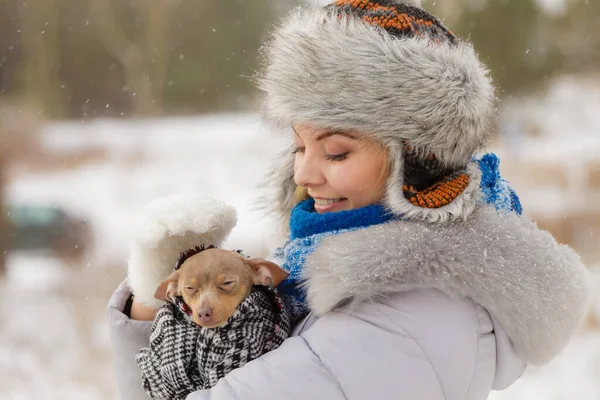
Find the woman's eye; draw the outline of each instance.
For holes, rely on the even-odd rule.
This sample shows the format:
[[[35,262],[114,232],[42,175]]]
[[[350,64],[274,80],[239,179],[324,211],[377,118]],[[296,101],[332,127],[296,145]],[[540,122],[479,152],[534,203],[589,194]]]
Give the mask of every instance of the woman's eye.
[[[303,153],[304,153],[305,149],[306,148],[296,148],[292,153],[292,154]]]
[[[336,155],[327,155],[326,158],[327,160],[332,161],[342,161],[346,159],[349,153],[347,152],[345,153],[344,153]]]

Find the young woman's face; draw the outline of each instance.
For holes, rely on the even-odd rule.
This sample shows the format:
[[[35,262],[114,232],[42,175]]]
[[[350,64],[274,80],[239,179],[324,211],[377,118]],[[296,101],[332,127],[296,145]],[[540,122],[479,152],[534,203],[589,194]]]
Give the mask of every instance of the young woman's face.
[[[386,177],[382,176],[385,165],[385,151],[383,147],[369,139],[359,137],[357,133],[345,131],[334,131],[323,129],[316,129],[306,124],[294,124],[296,150],[295,154],[294,175],[294,181],[299,186],[305,187],[310,195],[315,201],[315,210],[319,213],[334,212],[359,208],[380,202],[383,197]]]

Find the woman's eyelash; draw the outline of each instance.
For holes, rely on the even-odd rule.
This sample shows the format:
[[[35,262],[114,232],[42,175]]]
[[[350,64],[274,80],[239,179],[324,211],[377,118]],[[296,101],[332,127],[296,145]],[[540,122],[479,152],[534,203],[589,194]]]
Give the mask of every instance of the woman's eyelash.
[[[327,160],[332,161],[342,161],[346,159],[349,153],[342,153],[344,154],[334,155],[327,155],[326,158]]]
[[[326,155],[326,159],[330,161],[342,161],[346,159],[349,153],[350,152],[346,152],[346,153],[335,155]],[[293,153],[291,154],[304,153],[305,149],[306,148],[297,148],[291,152]]]

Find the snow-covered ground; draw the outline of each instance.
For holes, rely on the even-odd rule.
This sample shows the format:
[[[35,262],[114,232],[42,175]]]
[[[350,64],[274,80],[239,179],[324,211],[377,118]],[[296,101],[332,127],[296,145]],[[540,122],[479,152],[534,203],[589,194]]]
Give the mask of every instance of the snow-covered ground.
[[[283,139],[260,125],[255,115],[220,115],[214,116],[125,122],[99,121],[92,123],[56,123],[44,129],[41,140],[46,151],[66,155],[72,152],[99,148],[105,150],[106,158],[81,164],[79,168],[43,172],[17,168],[12,171],[6,194],[11,202],[45,203],[64,207],[88,218],[93,227],[97,245],[82,265],[71,265],[44,253],[10,255],[6,278],[0,282],[0,399],[116,399],[104,307],[112,290],[125,275],[130,224],[145,204],[153,198],[175,193],[201,191],[224,200],[239,209],[239,224],[225,245],[253,255],[266,255],[278,238],[271,221],[261,219],[250,207],[250,202],[257,194],[255,186],[272,159],[282,147]],[[506,391],[493,394],[495,400],[539,399],[550,400],[566,399],[597,400],[600,396],[600,331],[583,331],[560,357],[547,366],[529,370],[521,381]]]
[[[0,282],[0,316],[2,323],[0,330],[0,399],[14,400],[35,399],[117,399],[113,378],[111,355],[108,349],[108,334],[104,318],[105,314],[106,297],[123,271],[78,268],[59,261],[48,254],[36,253],[24,255],[14,255],[9,258],[6,278]]]

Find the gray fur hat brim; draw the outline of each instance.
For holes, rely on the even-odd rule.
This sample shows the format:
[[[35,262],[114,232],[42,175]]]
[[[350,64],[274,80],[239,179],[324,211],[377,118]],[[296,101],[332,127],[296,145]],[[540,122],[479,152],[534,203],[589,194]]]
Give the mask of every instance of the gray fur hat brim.
[[[339,17],[334,12],[314,7],[295,9],[274,32],[271,42],[265,48],[265,70],[258,83],[265,94],[263,112],[266,119],[280,128],[289,127],[292,123],[305,122],[324,128],[361,131],[378,139],[390,138],[407,141],[415,148],[434,154],[447,167],[463,167],[477,150],[481,149],[489,137],[489,124],[495,108],[494,90],[486,69],[480,62],[471,45],[465,42],[439,43],[419,38],[395,38],[380,28],[347,16]]]

